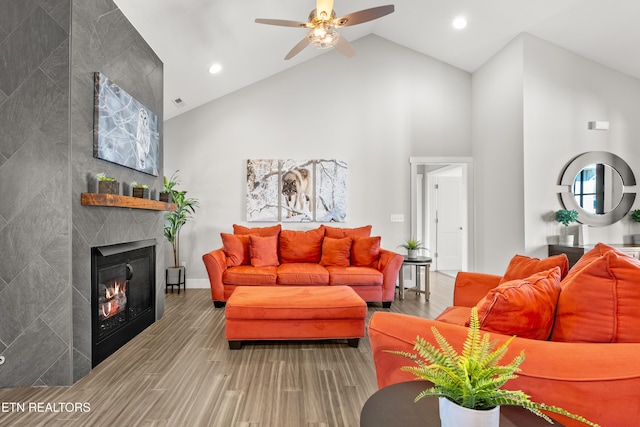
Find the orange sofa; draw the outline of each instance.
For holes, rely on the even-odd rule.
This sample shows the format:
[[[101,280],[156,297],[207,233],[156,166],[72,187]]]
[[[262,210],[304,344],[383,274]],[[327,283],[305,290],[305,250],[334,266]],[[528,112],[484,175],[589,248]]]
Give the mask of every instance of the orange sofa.
[[[223,247],[202,255],[209,276],[212,299],[216,307],[222,307],[237,286],[349,286],[366,302],[382,302],[384,307],[390,307],[393,300],[398,273],[404,259],[402,255],[380,248],[380,236],[370,237],[371,226],[352,228],[339,228],[322,225],[316,229],[305,231],[283,230],[279,224],[269,227],[249,228],[234,224],[234,234],[221,233]]]
[[[506,388],[525,391],[536,401],[564,408],[602,426],[623,427],[637,425],[640,414],[640,261],[603,244],[598,244],[581,258],[567,274],[564,255],[540,260],[519,256],[514,257],[503,277],[477,273],[459,273],[455,281],[454,306],[447,309],[435,320],[384,312],[373,313],[368,332],[371,343],[379,387],[414,379],[413,375],[399,370],[410,363],[408,359],[388,353],[383,350],[400,350],[413,352],[413,345],[418,335],[435,344],[431,330],[434,325],[459,352],[467,331],[466,325],[472,306],[477,305],[482,329],[489,332],[492,339],[501,343],[516,334],[503,361],[509,362],[524,349],[526,357],[518,377],[508,382]],[[581,423],[553,414],[553,418],[567,426],[583,426]]]

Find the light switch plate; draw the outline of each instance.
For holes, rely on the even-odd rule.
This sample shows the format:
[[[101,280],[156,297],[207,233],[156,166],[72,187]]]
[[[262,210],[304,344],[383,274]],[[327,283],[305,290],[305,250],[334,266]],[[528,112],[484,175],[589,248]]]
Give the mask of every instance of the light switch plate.
[[[390,217],[390,221],[392,222],[396,222],[400,223],[404,222],[404,214],[391,214]]]

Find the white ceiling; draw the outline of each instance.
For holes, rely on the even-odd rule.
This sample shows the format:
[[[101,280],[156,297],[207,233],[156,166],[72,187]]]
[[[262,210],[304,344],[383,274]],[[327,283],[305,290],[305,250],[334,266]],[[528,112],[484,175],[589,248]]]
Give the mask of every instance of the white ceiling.
[[[640,78],[640,1],[636,0],[335,0],[334,9],[338,16],[381,5],[395,4],[395,13],[371,22],[341,29],[340,33],[350,41],[372,33],[470,72],[474,71],[521,32],[529,33],[634,77]],[[164,63],[164,120],[171,118],[326,52],[308,48],[288,62],[283,59],[287,52],[306,35],[303,29],[254,24],[254,18],[273,18],[306,21],[310,11],[315,8],[315,0],[114,0]],[[450,23],[457,15],[464,15],[469,23],[465,30],[454,30]],[[217,61],[224,69],[217,75],[208,74],[208,68]],[[187,106],[178,109],[171,101],[180,97]]]

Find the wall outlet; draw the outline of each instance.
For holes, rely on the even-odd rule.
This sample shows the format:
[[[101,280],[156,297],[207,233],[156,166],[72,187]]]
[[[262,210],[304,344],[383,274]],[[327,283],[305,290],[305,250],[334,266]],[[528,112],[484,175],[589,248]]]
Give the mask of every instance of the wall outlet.
[[[401,223],[404,222],[404,214],[391,214],[390,217],[390,221],[393,222]]]

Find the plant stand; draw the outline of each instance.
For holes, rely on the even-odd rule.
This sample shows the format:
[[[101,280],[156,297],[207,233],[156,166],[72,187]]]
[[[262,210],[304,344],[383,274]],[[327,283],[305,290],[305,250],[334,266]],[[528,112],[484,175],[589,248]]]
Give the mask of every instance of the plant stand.
[[[173,293],[173,286],[178,286],[178,294],[180,294],[180,286],[182,285],[184,287],[184,291],[186,294],[186,267],[168,267],[165,272],[165,294],[170,285]]]

